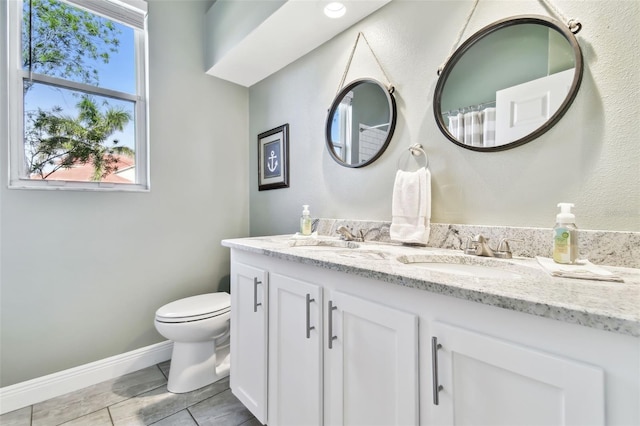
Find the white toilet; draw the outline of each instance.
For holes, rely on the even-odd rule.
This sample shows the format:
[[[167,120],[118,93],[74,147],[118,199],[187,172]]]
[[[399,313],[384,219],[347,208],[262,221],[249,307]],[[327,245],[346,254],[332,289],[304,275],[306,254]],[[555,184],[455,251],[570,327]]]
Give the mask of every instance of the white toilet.
[[[157,330],[164,337],[174,342],[168,382],[168,391],[175,393],[182,393],[189,392],[210,384],[229,375],[230,294],[223,292],[218,292],[189,297],[166,304],[157,310],[154,323]]]

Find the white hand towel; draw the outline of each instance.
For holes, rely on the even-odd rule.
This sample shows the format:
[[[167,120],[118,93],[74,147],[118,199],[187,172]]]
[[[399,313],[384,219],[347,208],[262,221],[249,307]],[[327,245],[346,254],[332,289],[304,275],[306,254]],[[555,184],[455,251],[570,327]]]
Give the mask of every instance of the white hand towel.
[[[390,238],[396,241],[415,244],[427,244],[430,232],[431,196],[431,178],[429,170],[424,167],[415,172],[409,172],[398,170],[394,185],[392,204],[392,223],[390,229]]]
[[[593,264],[587,260],[579,260],[577,264],[561,264],[555,263],[553,259],[537,256],[538,263],[539,263],[547,273],[554,277],[572,278],[605,281],[624,282],[624,280],[619,276],[603,268]]]

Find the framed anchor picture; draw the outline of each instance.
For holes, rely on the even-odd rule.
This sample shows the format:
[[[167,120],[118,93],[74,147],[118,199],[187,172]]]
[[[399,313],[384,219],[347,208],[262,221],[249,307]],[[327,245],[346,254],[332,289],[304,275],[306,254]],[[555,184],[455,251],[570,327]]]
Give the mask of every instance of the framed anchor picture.
[[[289,187],[289,151],[288,147],[289,137],[289,123],[283,125],[262,133],[258,134],[258,182],[260,191],[272,189]]]

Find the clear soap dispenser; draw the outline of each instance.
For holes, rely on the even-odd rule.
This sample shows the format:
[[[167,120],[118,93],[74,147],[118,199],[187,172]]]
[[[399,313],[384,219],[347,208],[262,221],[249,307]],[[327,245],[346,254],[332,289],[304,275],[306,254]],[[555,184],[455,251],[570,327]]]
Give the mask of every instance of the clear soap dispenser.
[[[312,231],[312,221],[310,215],[309,209],[309,205],[303,205],[303,210],[302,215],[300,219],[300,234],[307,236],[311,235]]]
[[[556,217],[556,224],[554,228],[553,245],[553,259],[556,263],[565,264],[574,264],[578,256],[578,235],[577,228],[575,224],[575,215],[570,211],[574,204],[570,203],[559,203],[560,212]]]

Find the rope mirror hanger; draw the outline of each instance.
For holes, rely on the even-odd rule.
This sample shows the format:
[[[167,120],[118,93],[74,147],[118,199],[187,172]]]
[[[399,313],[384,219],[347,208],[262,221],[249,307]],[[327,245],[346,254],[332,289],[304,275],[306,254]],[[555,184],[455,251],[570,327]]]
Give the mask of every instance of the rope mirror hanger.
[[[457,35],[456,39],[450,52],[446,59],[437,70],[437,75],[440,76],[444,68],[460,45],[461,40],[477,7],[479,0],[475,0],[466,18],[463,26]],[[582,28],[582,25],[578,19],[574,18],[567,19],[560,11],[559,9],[548,0],[539,0],[539,2],[552,11],[569,29],[575,36]]]

